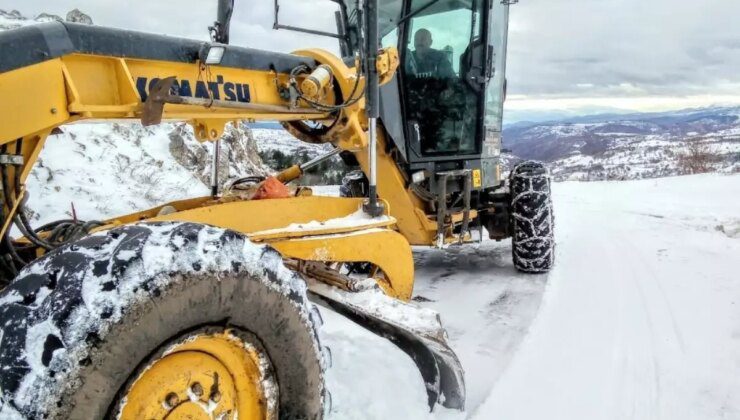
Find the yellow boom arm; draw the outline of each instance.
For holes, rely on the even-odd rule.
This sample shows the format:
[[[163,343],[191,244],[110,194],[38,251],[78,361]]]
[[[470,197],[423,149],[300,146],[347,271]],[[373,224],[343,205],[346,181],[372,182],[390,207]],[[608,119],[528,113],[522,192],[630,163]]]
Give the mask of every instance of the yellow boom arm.
[[[148,119],[159,104],[159,113],[154,119],[186,121],[193,125],[197,139],[205,141],[217,140],[222,134],[225,124],[231,121],[275,120],[284,122],[319,121],[332,127],[318,138],[300,131],[294,123],[286,126],[298,137],[306,141],[330,142],[341,149],[353,152],[364,170],[368,171],[366,120],[364,113],[364,101],[356,92],[362,92],[363,80],[357,78],[357,71],[329,52],[318,50],[302,50],[290,55],[273,53],[228,46],[220,65],[206,64],[195,53],[152,57],[140,57],[129,51],[101,51],[91,48],[87,51],[77,48],[48,53],[42,58],[14,64],[16,68],[0,69],[0,108],[0,143],[4,160],[6,201],[1,235],[6,233],[22,199],[23,185],[47,138],[57,126],[84,120]],[[387,278],[381,282],[393,296],[410,298],[413,281],[413,269],[408,244],[433,244],[437,224],[425,215],[422,201],[406,188],[407,183],[392,157],[386,151],[386,141],[381,130],[378,141],[378,192],[392,221],[381,227],[392,230],[375,240],[375,252],[366,248],[356,255],[335,251],[313,256],[298,250],[300,239],[293,236],[285,243],[277,243],[281,235],[270,237],[273,246],[288,256],[329,262],[370,261],[380,267]],[[251,200],[229,201],[202,198],[166,204],[159,208],[110,220],[106,226],[145,220],[172,220],[195,221],[231,228],[246,233],[282,228],[291,224],[344,217],[357,210],[358,201],[320,198],[282,200],[279,211],[271,211],[272,217],[255,225],[244,225],[242,215],[259,213],[259,204]],[[332,110],[314,107],[287,95],[293,76],[306,87],[311,81],[307,72],[292,76],[290,69],[293,65],[330,72],[332,80],[319,79],[312,96],[321,104],[334,105],[342,100],[355,99],[350,105]],[[383,83],[391,79],[398,64],[397,52],[390,48],[379,55],[378,66]],[[164,93],[179,100],[156,104],[151,96],[165,78],[174,78],[175,89]],[[388,237],[399,234],[403,236],[402,241],[392,240],[403,250],[395,255],[387,253]],[[189,41],[157,36],[158,42],[184,49]],[[72,40],[93,29],[64,24]],[[338,233],[334,228],[303,234],[309,237]],[[332,249],[331,239],[325,239],[325,249]],[[134,38],[143,34],[120,31]],[[159,215],[164,207],[170,209],[166,216]],[[339,213],[326,211],[328,207],[339,208]],[[17,30],[13,42],[21,43]],[[13,189],[13,179],[21,186]],[[355,232],[368,227],[360,224]],[[236,67],[241,58],[244,67]],[[202,51],[204,45],[193,46]]]

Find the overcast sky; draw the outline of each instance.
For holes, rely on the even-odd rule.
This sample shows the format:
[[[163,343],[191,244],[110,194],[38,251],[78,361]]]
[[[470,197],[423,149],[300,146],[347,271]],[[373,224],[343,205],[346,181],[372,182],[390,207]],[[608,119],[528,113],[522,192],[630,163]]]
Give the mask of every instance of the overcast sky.
[[[509,108],[514,109],[577,109],[614,108],[648,110],[669,109],[727,103],[740,104],[740,0],[521,0],[519,4],[512,6],[508,76],[509,82]],[[207,39],[206,27],[215,17],[216,0],[0,0],[0,8],[20,10],[24,15],[33,16],[41,12],[63,15],[75,7],[90,15],[97,24],[203,39]],[[322,47],[336,50],[335,40],[285,31],[272,31],[272,0],[237,0],[232,26],[232,44],[286,52],[305,47]],[[335,6],[329,0],[282,0],[281,19],[285,23],[333,31]]]

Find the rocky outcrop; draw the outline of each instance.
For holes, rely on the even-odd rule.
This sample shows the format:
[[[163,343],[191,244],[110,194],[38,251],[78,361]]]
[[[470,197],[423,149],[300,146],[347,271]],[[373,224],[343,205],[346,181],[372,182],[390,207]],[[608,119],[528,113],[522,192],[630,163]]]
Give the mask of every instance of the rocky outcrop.
[[[60,16],[52,14],[44,13],[40,13],[34,20],[34,21],[39,22],[45,22],[58,21],[62,22],[63,20]]]
[[[57,15],[46,13],[41,13],[32,19],[24,16],[17,10],[7,11],[0,9],[0,31],[14,29],[39,23],[54,22],[53,21],[79,23],[89,25],[93,25],[93,21],[91,17],[77,9],[69,11],[64,19]]]
[[[0,9],[0,16],[9,20],[23,20],[26,18],[22,16],[18,10],[5,11],[5,10]]]
[[[228,125],[222,138],[218,166],[218,174],[219,186],[222,187],[237,178],[255,175],[266,175],[267,172],[258,153],[251,131],[243,125],[236,127]],[[169,151],[178,163],[187,169],[206,185],[210,185],[213,158],[214,144],[210,142],[204,143],[199,143],[193,140],[194,136],[191,126],[184,124],[177,124],[169,134]]]
[[[84,24],[89,25],[93,25],[92,18],[88,15],[82,12],[78,9],[74,9],[67,13],[66,20],[67,22]]]

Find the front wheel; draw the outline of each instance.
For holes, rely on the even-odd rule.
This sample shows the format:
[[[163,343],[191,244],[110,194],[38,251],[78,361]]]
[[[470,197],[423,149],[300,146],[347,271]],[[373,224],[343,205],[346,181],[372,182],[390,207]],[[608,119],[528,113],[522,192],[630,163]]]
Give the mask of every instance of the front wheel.
[[[254,419],[295,418],[317,419],[323,416],[324,391],[322,350],[317,333],[319,319],[307,300],[304,281],[283,266],[280,254],[269,248],[252,244],[240,233],[192,223],[134,224],[93,235],[54,251],[26,267],[0,297],[0,387],[0,414],[16,413],[25,418],[91,419],[104,418],[140,419],[187,418]]]
[[[521,272],[538,273],[547,272],[554,264],[554,219],[549,174],[541,162],[527,161],[517,165],[511,172],[510,180],[511,208],[512,254],[515,268]]]

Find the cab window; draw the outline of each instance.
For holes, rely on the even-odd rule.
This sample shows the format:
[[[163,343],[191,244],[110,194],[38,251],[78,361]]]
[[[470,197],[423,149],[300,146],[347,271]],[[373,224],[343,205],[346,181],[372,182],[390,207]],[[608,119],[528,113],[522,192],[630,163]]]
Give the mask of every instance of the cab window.
[[[477,152],[478,146],[476,141],[480,111],[480,94],[468,80],[472,64],[481,60],[473,60],[473,54],[478,54],[485,50],[474,46],[481,43],[481,15],[482,1],[459,2],[443,1],[435,3],[410,19],[407,24],[405,41],[402,47],[402,61],[404,105],[412,147],[425,156],[473,154]],[[410,10],[417,10],[429,4],[429,0],[414,0]]]

